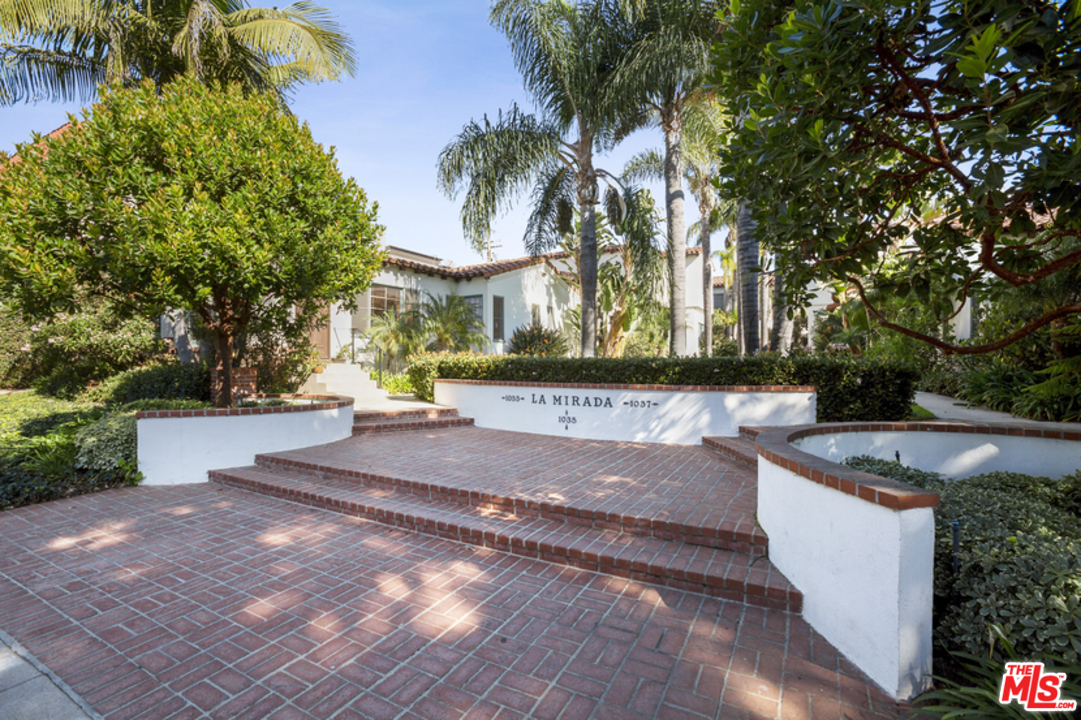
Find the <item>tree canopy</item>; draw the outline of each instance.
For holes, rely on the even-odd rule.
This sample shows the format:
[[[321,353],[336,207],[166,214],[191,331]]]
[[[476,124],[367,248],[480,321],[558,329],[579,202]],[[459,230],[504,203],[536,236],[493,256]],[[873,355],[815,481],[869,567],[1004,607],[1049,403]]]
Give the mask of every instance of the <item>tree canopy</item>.
[[[355,71],[353,44],[327,10],[304,0],[284,7],[252,8],[243,0],[0,0],[0,105],[43,99],[69,100],[93,98],[99,84],[120,81],[130,84],[149,79],[161,85],[189,72],[206,83],[222,87],[235,83],[250,91],[273,93],[283,100],[290,87],[304,81],[332,80]]]
[[[725,194],[749,199],[764,243],[786,270],[786,290],[795,304],[805,304],[813,283],[840,280],[855,288],[879,323],[955,354],[998,350],[1048,324],[1081,314],[1078,303],[1049,304],[1038,317],[984,344],[956,345],[886,320],[876,309],[875,291],[933,305],[945,321],[971,296],[992,297],[1006,288],[1039,286],[1081,263],[1081,8],[1077,0],[1063,2],[1008,0],[869,0],[857,4],[843,0],[733,0],[720,43],[715,46],[713,83],[726,98],[733,118],[729,145],[723,150]]]
[[[244,97],[238,87],[218,93],[188,77],[158,90],[149,80],[134,89],[108,88],[86,117],[52,140],[19,145],[17,157],[0,163],[0,291],[15,299],[26,316],[41,317],[70,306],[80,291],[103,297],[132,314],[152,316],[170,308],[193,310],[216,337],[219,377],[230,378],[234,341],[255,314],[284,323],[295,317],[314,317],[317,307],[336,301],[351,309],[381,264],[376,208],[352,179],[343,179],[333,157],[312,140],[309,130],[267,96]]]

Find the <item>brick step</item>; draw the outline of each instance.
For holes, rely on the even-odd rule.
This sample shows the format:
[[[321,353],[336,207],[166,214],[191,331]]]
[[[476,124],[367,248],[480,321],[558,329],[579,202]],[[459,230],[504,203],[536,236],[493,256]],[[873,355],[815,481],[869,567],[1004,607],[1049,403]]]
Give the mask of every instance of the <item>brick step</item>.
[[[495,510],[526,517],[540,517],[544,519],[603,530],[608,530],[707,547],[721,548],[752,555],[763,555],[767,553],[768,538],[749,516],[738,520],[720,520],[705,513],[697,524],[611,513],[554,501],[540,502],[530,498],[501,496],[481,491],[371,473],[358,469],[347,461],[325,461],[315,462],[298,458],[288,453],[256,455],[255,464],[266,469],[305,473],[328,479],[341,480],[360,485],[416,495],[424,499],[447,501],[479,508],[486,511]]]
[[[720,454],[726,459],[740,464],[751,469],[757,468],[757,453],[755,441],[742,437],[703,437],[703,446],[708,448]]]
[[[380,433],[408,431],[427,429],[451,427],[472,426],[475,421],[471,418],[466,418],[455,416],[442,416],[432,418],[414,417],[372,418],[354,422],[352,432],[353,436]]]
[[[772,428],[757,426],[740,426],[739,431],[741,438],[754,442],[759,434]]]
[[[454,408],[423,408],[421,409],[382,411],[358,411],[354,413],[354,421],[362,421],[385,419],[420,418],[458,417],[458,411]]]
[[[415,531],[524,556],[760,606],[800,613],[803,597],[765,557],[602,529],[457,503],[451,500],[429,499],[389,489],[362,486],[344,479],[322,478],[310,473],[253,466],[210,472],[210,479],[217,483]]]

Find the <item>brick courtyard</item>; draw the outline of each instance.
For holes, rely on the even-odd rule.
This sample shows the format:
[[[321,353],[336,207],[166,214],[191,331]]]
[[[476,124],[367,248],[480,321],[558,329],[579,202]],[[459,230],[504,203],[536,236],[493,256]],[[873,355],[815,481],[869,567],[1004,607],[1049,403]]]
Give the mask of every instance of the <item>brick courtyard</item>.
[[[810,629],[799,615],[499,552],[217,485],[129,488],[0,513],[0,628],[10,633],[107,718],[591,718],[897,718],[897,706]],[[508,458],[488,451],[452,459],[434,450],[433,440],[459,429],[395,434],[341,449],[384,473],[418,455],[428,459],[413,467],[444,466],[443,478],[491,470],[512,483],[535,471],[537,485],[499,489],[504,494],[559,492],[544,479],[558,467],[556,452]],[[579,466],[583,484],[563,486],[574,502],[648,504],[641,471],[600,463],[594,471]],[[685,476],[716,461],[700,448],[684,448],[684,463],[670,447],[653,458]],[[692,493],[687,501],[674,494],[663,508],[691,517],[698,502]],[[586,479],[611,476],[606,494]]]

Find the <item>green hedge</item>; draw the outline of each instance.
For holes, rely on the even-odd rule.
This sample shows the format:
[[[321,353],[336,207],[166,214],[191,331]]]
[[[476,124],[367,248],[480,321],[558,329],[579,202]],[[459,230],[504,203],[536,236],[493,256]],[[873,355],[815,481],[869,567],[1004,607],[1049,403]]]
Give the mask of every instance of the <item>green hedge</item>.
[[[852,421],[900,421],[908,416],[919,374],[912,367],[886,361],[875,361],[839,355],[756,356],[751,358],[648,358],[592,359],[518,357],[465,354],[421,354],[412,360],[408,373],[418,398],[432,401],[434,378],[564,383],[688,385],[814,385],[817,389],[817,418],[819,422]]]
[[[847,466],[938,492],[942,501],[935,513],[934,639],[937,646],[951,652],[987,655],[991,625],[999,627],[1016,651],[1025,657],[1060,656],[1073,663],[1081,659],[1081,519],[1077,514],[1081,471],[1058,480],[997,471],[952,482],[935,473],[914,470],[892,461],[860,457],[845,459]],[[952,523],[958,520],[961,530],[958,574],[953,573]]]
[[[206,364],[184,363],[174,361],[131,370],[114,375],[101,384],[83,393],[83,400],[110,405],[131,403],[140,400],[192,400],[210,402],[210,374]]]

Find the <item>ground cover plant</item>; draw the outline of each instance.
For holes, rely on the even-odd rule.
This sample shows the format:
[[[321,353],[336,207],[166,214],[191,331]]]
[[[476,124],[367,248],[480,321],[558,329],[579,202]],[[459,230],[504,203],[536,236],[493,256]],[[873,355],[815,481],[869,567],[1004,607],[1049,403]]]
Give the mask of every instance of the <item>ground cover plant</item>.
[[[583,358],[558,358],[515,356],[490,356],[471,354],[427,354],[414,357],[408,373],[418,397],[429,401],[433,398],[435,378],[568,383],[688,385],[809,385],[817,387],[817,420],[823,422],[889,420],[904,420],[910,415],[918,374],[908,366],[889,362],[865,360],[844,355],[820,356],[793,354],[788,356],[762,355],[749,358]]]
[[[1081,470],[1058,480],[1015,473],[992,472],[954,481],[892,461],[863,456],[845,459],[845,465],[940,493],[941,503],[935,512],[934,640],[937,650],[946,652],[950,692],[932,697],[934,701],[962,702],[994,712],[996,704],[978,693],[991,665],[997,667],[996,680],[1001,678],[1004,662],[1015,657],[1042,660],[1058,667],[1081,668]],[[957,555],[958,571],[954,572],[952,524],[959,522],[961,542]],[[1065,697],[1081,698],[1081,675],[1075,675]]]

